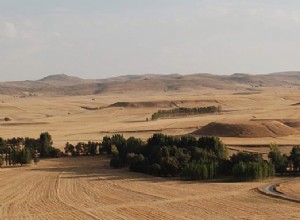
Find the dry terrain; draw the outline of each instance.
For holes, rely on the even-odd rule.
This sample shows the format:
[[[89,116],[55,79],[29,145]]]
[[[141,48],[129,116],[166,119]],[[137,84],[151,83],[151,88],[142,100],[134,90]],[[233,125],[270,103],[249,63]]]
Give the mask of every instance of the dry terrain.
[[[235,183],[209,182],[184,182],[171,178],[157,178],[130,172],[126,170],[113,170],[108,167],[108,159],[101,157],[80,157],[78,158],[67,158],[44,160],[37,165],[23,168],[4,169],[0,170],[1,179],[0,184],[0,219],[110,219],[243,219],[298,219],[300,215],[300,209],[299,204],[267,197],[258,193],[253,189],[269,182]]]
[[[291,181],[283,182],[278,189],[280,190],[280,192],[284,193],[284,194],[296,196],[300,198],[300,179],[298,178],[295,179]]]
[[[269,152],[268,144],[275,142],[281,145],[284,152],[288,153],[292,145],[300,144],[300,105],[293,105],[300,101],[300,91],[295,89],[280,89],[266,88],[260,92],[236,94],[235,91],[213,89],[190,92],[149,93],[109,94],[82,96],[28,96],[24,97],[0,95],[0,120],[1,137],[8,138],[18,136],[23,137],[27,136],[37,138],[41,132],[48,131],[53,137],[54,145],[62,149],[67,141],[73,143],[92,140],[97,141],[101,140],[103,136],[118,133],[122,133],[125,137],[134,136],[146,139],[154,133],[161,132],[172,135],[180,135],[192,133],[198,135],[211,135],[220,136],[225,143],[235,150],[239,150],[242,144],[244,150],[252,151],[254,147],[258,147],[265,153]],[[161,119],[154,121],[149,120],[152,114],[160,109],[171,109],[177,106],[184,107],[201,107],[211,105],[221,105],[223,111],[219,114],[208,114],[166,119]],[[5,117],[9,117],[12,121],[3,121]]]
[[[270,143],[278,143],[282,152],[288,154],[292,146],[300,144],[300,83],[299,73],[292,73],[285,77],[281,74],[262,76],[252,76],[237,74],[227,77],[207,75],[191,75],[186,77],[175,75],[167,77],[150,75],[138,77],[129,76],[106,80],[85,80],[64,76],[55,76],[32,82],[12,82],[0,84],[0,136],[4,138],[21,137],[30,137],[37,138],[41,132],[47,131],[52,135],[55,147],[63,149],[66,142],[76,143],[80,141],[100,141],[103,136],[121,133],[126,137],[135,136],[145,140],[155,133],[160,132],[171,135],[219,135],[232,153],[239,151],[259,152],[268,155]],[[172,179],[155,178],[140,174],[131,173],[126,170],[113,170],[108,167],[108,159],[96,157],[86,158],[66,158],[41,161],[37,166],[33,165],[25,168],[0,168],[0,219],[299,219],[300,213],[299,204],[266,197],[257,193],[254,189],[267,183],[281,181],[274,179],[269,181],[248,183],[182,182]],[[169,109],[177,107],[201,107],[219,104],[222,108],[222,113],[163,119],[154,121],[148,120],[153,113],[161,109]],[[287,193],[299,194],[299,179],[285,186]],[[9,118],[10,122],[3,119]]]

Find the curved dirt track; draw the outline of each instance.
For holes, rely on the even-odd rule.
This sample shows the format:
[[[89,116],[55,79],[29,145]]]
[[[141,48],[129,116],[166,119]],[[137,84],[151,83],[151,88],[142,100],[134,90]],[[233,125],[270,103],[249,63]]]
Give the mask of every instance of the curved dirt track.
[[[283,192],[282,192],[281,188],[281,184],[276,184],[273,183],[266,185],[262,187],[258,188],[258,191],[265,195],[269,196],[286,200],[295,202],[300,203],[300,197],[292,194],[287,194]]]
[[[299,204],[266,197],[256,192],[254,188],[267,184],[267,182],[257,183],[217,183],[183,182],[172,179],[154,178],[146,175],[128,172],[127,170],[113,170],[108,167],[108,159],[101,157],[81,157],[77,158],[64,158],[41,161],[38,165],[24,168],[0,169],[0,219],[111,219],[222,219],[298,219],[300,215],[300,209]]]

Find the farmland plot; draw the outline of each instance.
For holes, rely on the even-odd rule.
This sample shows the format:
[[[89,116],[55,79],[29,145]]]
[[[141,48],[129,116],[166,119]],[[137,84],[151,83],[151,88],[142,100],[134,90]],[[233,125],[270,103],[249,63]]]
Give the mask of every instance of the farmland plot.
[[[115,170],[108,167],[108,158],[100,157],[80,157],[76,158],[65,158],[46,160],[41,161],[38,165],[33,165],[28,167],[5,169],[0,169],[0,219],[296,219],[300,217],[300,209],[299,204],[267,197],[258,193],[254,189],[271,181],[246,183],[198,182],[186,182],[180,181],[175,178],[160,178],[130,172],[125,169]]]

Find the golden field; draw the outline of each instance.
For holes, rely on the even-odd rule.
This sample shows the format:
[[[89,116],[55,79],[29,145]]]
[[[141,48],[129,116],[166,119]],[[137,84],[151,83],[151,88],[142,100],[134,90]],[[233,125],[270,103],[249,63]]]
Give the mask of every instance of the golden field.
[[[244,219],[298,219],[300,215],[299,204],[272,198],[260,194],[254,189],[276,179],[262,182],[240,183],[205,182],[187,182],[179,181],[173,178],[159,178],[131,172],[124,170],[114,170],[108,167],[109,160],[102,157],[79,157],[77,158],[66,158],[43,160],[39,164],[24,168],[2,169],[0,173],[1,177],[0,186],[0,219],[7,219],[110,219]]]
[[[229,145],[267,145],[275,142],[281,145],[296,145],[300,143],[300,116],[299,111],[300,105],[296,105],[300,99],[300,91],[292,89],[273,90],[273,88],[253,93],[251,92],[237,93],[233,91],[215,90],[176,93],[153,93],[111,94],[80,96],[40,96],[24,97],[0,95],[0,116],[3,120],[6,116],[12,120],[8,122],[1,121],[1,136],[5,138],[18,137],[38,137],[41,132],[48,131],[52,136],[56,147],[63,149],[65,142],[75,143],[81,141],[100,141],[103,136],[121,132],[126,137],[133,136],[146,139],[154,133],[160,132],[172,135],[181,135],[191,133],[212,122],[217,122],[221,124],[232,124],[243,132],[247,128],[252,131],[245,136],[221,137],[224,142]],[[209,114],[185,117],[145,121],[157,110],[174,108],[173,103],[181,107],[200,107],[212,105],[221,105],[223,111],[219,114]],[[261,124],[269,126],[268,130],[277,129],[274,133],[265,133],[270,136],[261,137],[262,129]],[[109,107],[115,103],[121,103],[116,107]],[[127,102],[126,106],[122,107],[122,102]],[[230,128],[224,132],[230,134]],[[241,123],[245,127],[238,127]],[[210,132],[214,135],[214,129]],[[216,130],[215,135],[219,135]]]
[[[41,132],[47,131],[52,135],[54,146],[63,150],[66,142],[75,143],[82,141],[101,141],[103,136],[121,133],[127,138],[133,136],[146,140],[154,133],[160,132],[168,135],[202,134],[207,133],[218,136],[228,145],[231,153],[238,151],[258,152],[267,155],[270,143],[278,143],[283,153],[289,153],[292,146],[300,144],[300,93],[298,88],[265,87],[254,91],[242,89],[219,89],[205,88],[200,90],[158,91],[142,90],[123,93],[119,91],[75,96],[63,95],[0,95],[0,136],[4,138],[21,137],[29,137],[38,138]],[[4,168],[0,170],[0,219],[296,219],[300,218],[300,206],[295,203],[267,197],[258,193],[255,189],[270,182],[280,182],[280,179],[272,179],[262,182],[241,183],[207,182],[182,182],[175,178],[159,178],[130,172],[126,169],[116,170],[109,168],[109,158],[97,157],[66,158],[43,160],[36,165],[14,168]],[[197,115],[186,117],[150,120],[152,114],[161,109],[170,109],[176,107],[201,107],[219,104],[222,108],[222,113]],[[285,185],[285,192],[298,194],[299,179]],[[7,117],[12,121],[3,121]]]

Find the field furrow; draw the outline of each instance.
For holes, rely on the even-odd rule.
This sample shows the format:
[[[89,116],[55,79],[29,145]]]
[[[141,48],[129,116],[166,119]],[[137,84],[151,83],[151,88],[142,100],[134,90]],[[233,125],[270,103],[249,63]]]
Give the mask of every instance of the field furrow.
[[[297,219],[300,215],[300,208],[298,204],[267,197],[256,192],[254,188],[263,185],[267,182],[237,183],[207,182],[182,182],[175,178],[158,178],[136,173],[132,173],[125,169],[115,170],[108,167],[108,159],[103,157],[79,157],[75,158],[66,158],[43,160],[37,165],[32,166],[0,170],[0,219],[26,219],[30,220],[41,219],[51,220],[62,219],[105,219],[109,220],[114,219],[124,220],[129,219],[184,219]]]

